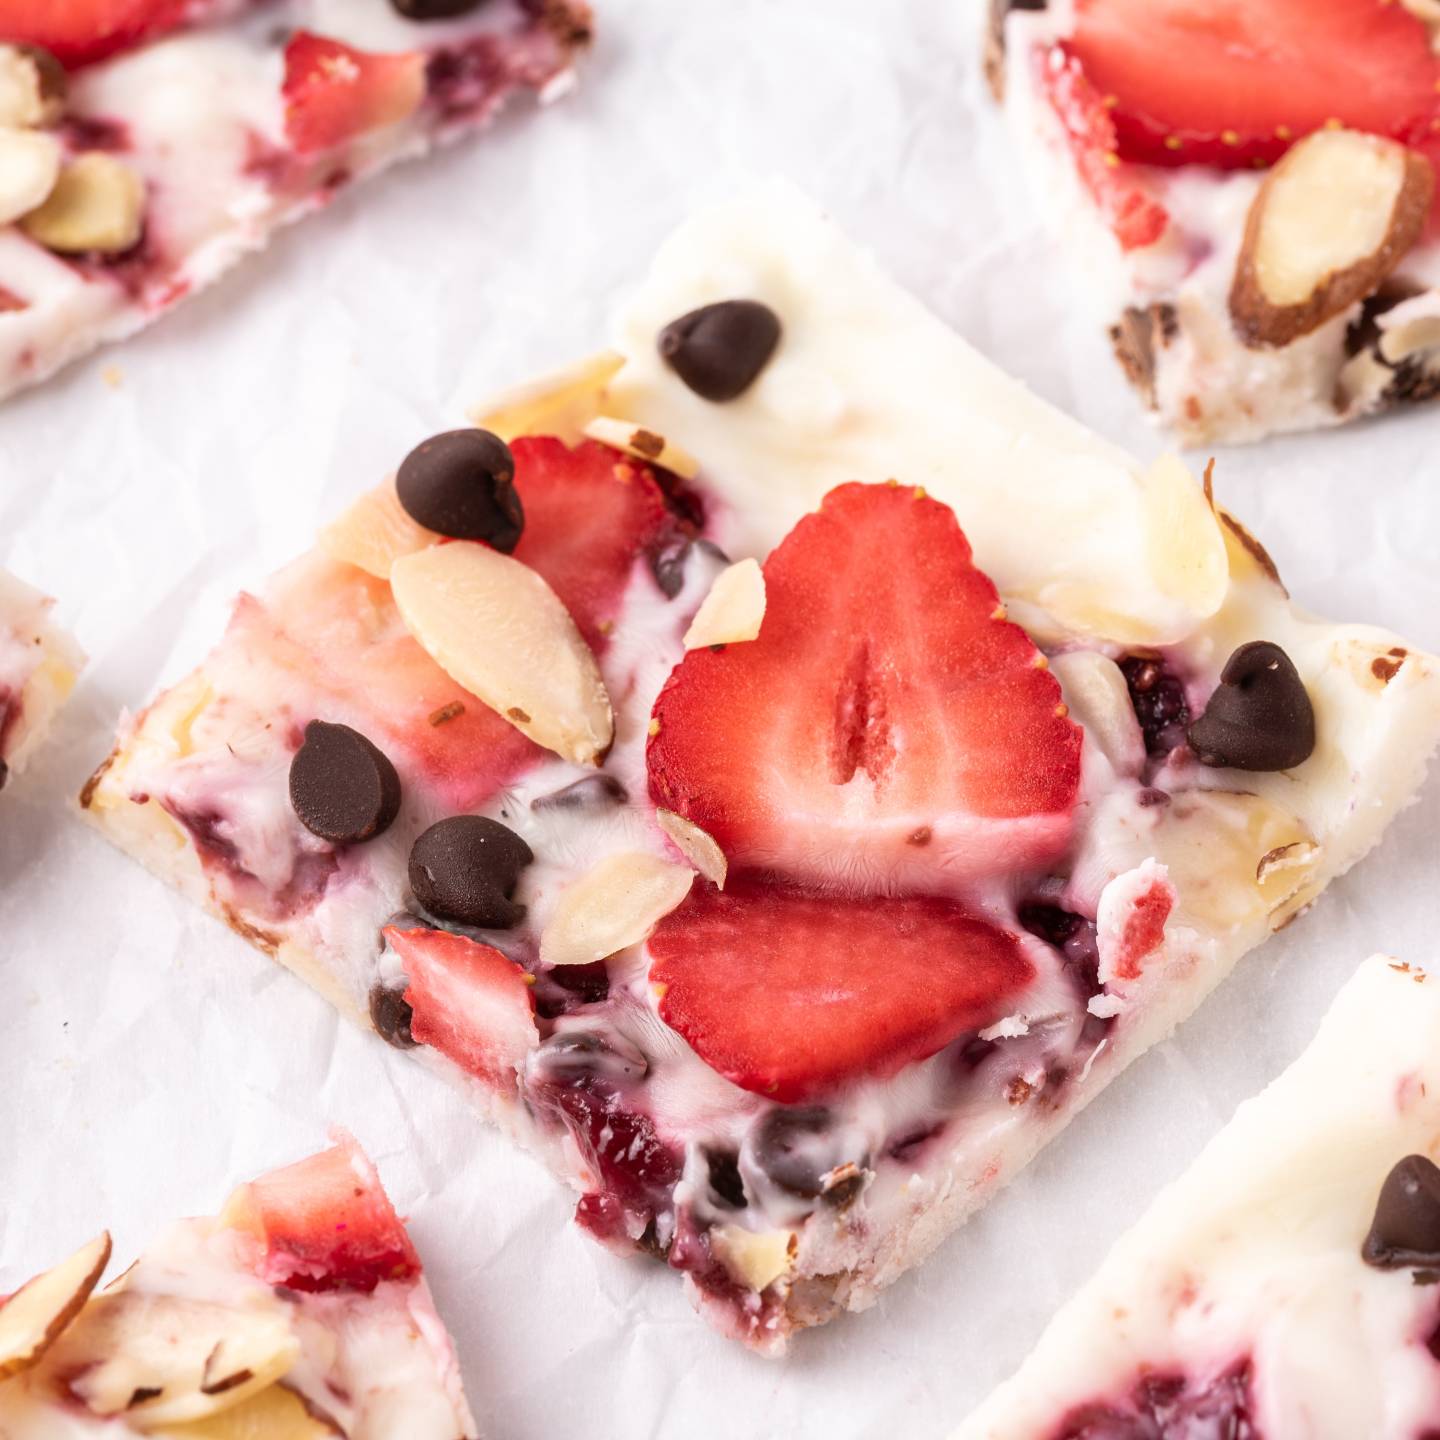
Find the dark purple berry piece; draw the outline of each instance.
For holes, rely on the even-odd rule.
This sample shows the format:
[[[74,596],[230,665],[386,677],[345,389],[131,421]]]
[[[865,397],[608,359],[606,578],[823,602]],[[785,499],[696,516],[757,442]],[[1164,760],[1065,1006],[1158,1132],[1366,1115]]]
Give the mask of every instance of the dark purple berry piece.
[[[369,996],[369,1014],[375,1029],[386,1042],[400,1049],[412,1049],[417,1043],[411,1034],[412,1006],[404,999],[404,986],[395,987],[377,983],[371,990]]]
[[[1306,687],[1286,653],[1272,642],[1253,641],[1240,646],[1227,661],[1218,686],[1203,713],[1188,729],[1189,743],[1203,765],[1259,772],[1286,770],[1302,764],[1315,751],[1316,735],[1314,712]]]
[[[470,428],[438,434],[416,446],[402,462],[396,477],[397,495],[404,510],[419,524],[449,538],[482,541],[505,553],[513,552],[524,530],[524,509],[514,483],[515,463],[510,449],[500,438],[485,430]]]
[[[781,321],[771,308],[754,300],[732,300],[701,307],[671,322],[660,334],[658,345],[660,355],[692,392],[715,403],[733,400],[750,387],[772,357],[781,339]]]
[[[1145,741],[1147,754],[1164,757],[1183,742],[1190,715],[1183,683],[1157,657],[1129,656],[1120,661],[1120,668],[1125,678],[1133,707]]]
[[[409,858],[409,879],[415,898],[426,911],[439,919],[480,928],[506,929],[520,923],[526,908],[510,900],[521,873],[533,860],[533,852],[523,839],[497,820],[476,816],[456,816],[435,823],[416,840]]]
[[[393,764],[370,740],[348,726],[313,719],[306,727],[303,744],[292,760],[289,773],[289,796],[298,819],[311,832],[334,844],[360,843],[384,832],[395,819],[401,802],[401,783]]]

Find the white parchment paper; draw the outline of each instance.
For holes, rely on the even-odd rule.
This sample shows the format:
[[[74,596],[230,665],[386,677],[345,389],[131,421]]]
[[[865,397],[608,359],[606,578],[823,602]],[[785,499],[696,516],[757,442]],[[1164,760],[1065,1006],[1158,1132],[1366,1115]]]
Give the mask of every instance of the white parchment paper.
[[[348,1125],[374,1155],[422,1250],[485,1433],[500,1440],[641,1440],[645,1437],[942,1437],[1019,1360],[1054,1307],[1093,1269],[1108,1245],[1234,1108],[1298,1052],[1343,977],[1371,950],[1435,959],[1440,782],[1400,821],[1377,853],[1239,971],[1181,1034],[1137,1065],[978,1220],[868,1313],[800,1339],[786,1363],[764,1362],[727,1345],[696,1320],[672,1275],[608,1255],[568,1225],[572,1197],[477,1122],[440,1082],[337,1019],[317,996],[113,852],[72,814],[69,801],[106,748],[115,714],[189,667],[219,631],[232,594],[307,545],[321,521],[477,396],[597,347],[621,290],[688,207],[742,172],[779,170],[799,181],[965,337],[1085,421],[1149,456],[1160,448],[1094,330],[1066,317],[1066,274],[1037,223],[977,74],[981,0],[598,0],[603,30],[579,94],[539,115],[521,106],[479,142],[350,194],[151,333],[0,409],[0,561],[56,594],[93,662],[50,750],[0,803],[0,1293],[107,1224],[127,1260],[168,1216],[213,1210],[234,1181],[320,1147],[331,1124]],[[1219,495],[1263,536],[1300,603],[1331,616],[1385,623],[1432,650],[1440,642],[1440,409],[1220,456]]]

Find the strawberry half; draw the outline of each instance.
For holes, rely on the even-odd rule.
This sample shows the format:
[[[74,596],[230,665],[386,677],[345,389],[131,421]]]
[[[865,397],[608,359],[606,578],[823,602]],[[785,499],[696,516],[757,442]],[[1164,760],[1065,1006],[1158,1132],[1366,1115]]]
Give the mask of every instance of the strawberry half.
[[[383,1280],[404,1280],[421,1274],[421,1263],[406,1231],[384,1191],[372,1164],[348,1137],[331,1149],[237,1188],[222,1215],[223,1223],[254,1235],[264,1247],[259,1273],[269,1283],[303,1291],[354,1290],[370,1292]]]
[[[425,98],[427,61],[422,53],[379,54],[358,50],[341,42],[303,30],[293,34],[286,48],[283,85],[286,133],[297,153],[309,154],[340,146],[370,131],[402,121],[414,113]]]
[[[417,1042],[435,1048],[473,1076],[500,1089],[514,1092],[516,1071],[539,1040],[534,1020],[533,979],[519,966],[491,947],[452,932],[424,929],[405,930],[390,925],[382,932],[403,962],[409,982],[404,998],[412,1008],[411,1034]]]
[[[1432,52],[1425,23],[1394,0],[1084,0],[1077,0],[1074,33],[1064,46],[1111,109],[1120,158],[1164,165],[1199,163],[1235,168],[1276,161],[1293,141],[1330,122],[1411,143],[1425,136],[1440,111],[1440,59]]]
[[[662,921],[648,943],[661,1018],[681,1035],[708,1065],[742,1088],[788,1104],[808,1100],[863,1076],[887,1077],[1000,1018],[1034,973],[1014,936],[974,917],[954,902],[932,897],[850,899],[740,876],[722,890],[701,886]]]
[[[5,43],[37,45],[51,51],[62,64],[71,68],[99,60],[182,25],[199,6],[192,0],[0,0],[0,36]]]
[[[830,492],[819,511],[804,518],[765,563],[766,613],[758,640],[688,653],[656,700],[647,757],[652,798],[710,833],[736,868],[774,869],[851,891],[925,889],[1046,860],[1067,844],[1080,779],[1081,732],[1066,714],[1057,683],[1024,630],[1004,620],[994,584],[973,566],[970,548],[949,508],[908,487],[851,483]]]
[[[1057,47],[1036,56],[1039,82],[1061,122],[1081,181],[1125,252],[1154,244],[1163,236],[1170,222],[1167,211],[1148,191],[1141,176],[1119,159],[1117,135],[1111,111],[1076,59]]]

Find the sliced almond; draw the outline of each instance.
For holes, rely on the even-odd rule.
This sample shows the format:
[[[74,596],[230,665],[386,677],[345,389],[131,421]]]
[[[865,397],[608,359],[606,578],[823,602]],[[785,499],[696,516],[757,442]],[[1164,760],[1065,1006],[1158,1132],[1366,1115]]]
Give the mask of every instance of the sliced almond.
[[[145,187],[138,173],[123,161],[107,153],[95,151],[84,153],[64,168],[45,202],[20,220],[22,228],[36,242],[63,255],[93,252],[109,254],[122,253],[137,244],[143,231]]]
[[[1230,312],[1240,338],[1251,347],[1286,345],[1374,292],[1421,236],[1434,191],[1434,174],[1428,159],[1392,140],[1343,129],[1318,130],[1294,146],[1269,174],[1252,203],[1230,294]]]
[[[586,436],[648,463],[657,465],[687,479],[693,479],[699,472],[698,462],[686,451],[663,436],[632,422],[605,416],[597,416],[585,425],[583,432]]]
[[[1138,775],[1145,758],[1145,745],[1124,676],[1115,662],[1099,652],[1086,650],[1063,653],[1052,657],[1051,668],[1060,684],[1072,717],[1084,726],[1086,732],[1120,775]]]
[[[149,1433],[175,1440],[331,1440],[345,1434],[337,1424],[311,1411],[299,1395],[282,1385],[273,1385],[243,1402],[202,1420],[175,1426],[166,1426]]]
[[[32,1279],[0,1304],[0,1382],[33,1366],[49,1349],[84,1306],[110,1259],[111,1241],[108,1233],[101,1234],[52,1269]]]
[[[508,441],[523,435],[552,435],[572,444],[580,439],[588,423],[599,414],[607,385],[625,363],[623,355],[607,349],[523,386],[511,389],[475,407],[468,413],[474,423]]]
[[[68,84],[65,70],[49,52],[30,46],[3,44],[0,48],[0,125],[27,128],[52,125],[62,117]]]
[[[62,154],[60,143],[53,135],[35,130],[0,127],[0,225],[10,224],[41,206],[52,193],[61,174]]]
[[[320,532],[319,545],[331,558],[354,565],[381,579],[388,579],[395,559],[439,543],[441,536],[417,524],[400,505],[393,477],[385,483],[363,494],[344,512]]]
[[[699,873],[718,888],[723,890],[728,870],[728,860],[718,843],[703,829],[675,812],[661,808],[656,810],[656,820],[658,825]]]
[[[759,636],[766,608],[766,590],[762,569],[755,559],[745,559],[729,566],[717,576],[687,631],[683,642],[686,650],[754,640]]]
[[[642,852],[625,852],[605,858],[563,892],[540,938],[540,958],[545,965],[585,964],[600,961],[646,939],[659,921],[682,902],[692,886],[695,871]]]
[[[288,1310],[280,1301],[236,1307],[128,1289],[108,1292],[93,1299],[50,1352],[49,1368],[68,1377],[68,1389],[96,1415],[124,1415],[130,1426],[143,1430],[201,1419],[235,1406],[274,1383],[292,1367],[301,1353]]]
[[[781,1230],[753,1232],[734,1225],[720,1225],[709,1231],[712,1250],[731,1273],[755,1292],[761,1292],[790,1273],[793,1268],[796,1238],[792,1232]]]
[[[542,577],[521,562],[475,542],[453,542],[399,557],[391,568],[391,585],[399,611],[414,637],[447,674],[535,742],[576,763],[592,764],[608,750],[613,738],[613,712],[595,658],[563,603]]]

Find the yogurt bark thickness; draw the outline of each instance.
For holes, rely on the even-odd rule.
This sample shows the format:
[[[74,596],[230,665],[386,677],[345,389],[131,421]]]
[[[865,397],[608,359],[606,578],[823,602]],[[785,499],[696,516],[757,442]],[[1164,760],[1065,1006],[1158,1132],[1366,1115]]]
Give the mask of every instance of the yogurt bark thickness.
[[[241,597],[227,636],[196,671],[131,721],[82,798],[115,841],[324,991],[344,1011],[454,1081],[579,1190],[578,1220],[606,1243],[667,1258],[717,1325],[760,1349],[873,1299],[995,1191],[1122,1067],[1186,1016],[1239,959],[1365,853],[1416,788],[1440,731],[1437,663],[1382,630],[1317,622],[1292,606],[1265,552],[1173,459],[1145,468],[1031,396],[951,335],[793,192],[763,186],[682,226],[626,307],[617,347],[477,411],[482,427],[427,440],[259,595]]]
[[[1419,1440],[1435,1434],[1440,1415],[1440,1302],[1434,1283],[1440,1260],[1440,1061],[1440,988],[1433,975],[1378,956],[1366,962],[1340,995],[1307,1052],[1262,1094],[1247,1103],[1114,1249],[1091,1281],[1056,1315],[1029,1359],[956,1433],[959,1440],[1178,1440],[1201,1435],[1306,1440]]]
[[[990,0],[988,69],[1048,219],[1062,236],[1127,376],[1158,419],[1188,443],[1243,442],[1276,432],[1326,427],[1433,398],[1440,390],[1440,234],[1434,217],[1435,164],[1440,161],[1440,12],[1426,0],[1333,0],[1320,18],[1304,0],[1281,0],[1261,8],[1225,0],[1196,9],[1173,0]]]
[[[334,1148],[237,1188],[220,1215],[173,1224],[134,1264],[103,1287],[99,1284],[112,1254],[107,1232],[0,1302],[0,1432],[10,1440],[113,1440],[137,1434],[180,1440],[395,1440],[455,1440],[476,1435],[449,1337],[435,1310],[419,1259],[368,1158],[347,1138]]]
[[[50,5],[8,0],[0,6],[0,397],[44,379],[72,359],[137,331],[263,245],[277,228],[323,206],[347,185],[475,130],[516,90],[558,94],[572,76],[571,62],[588,37],[589,11],[583,0],[486,0],[482,3],[425,4],[422,0],[219,0],[185,5],[165,0]]]
[[[6,571],[0,571],[0,788],[11,775],[23,769],[74,686],[84,659],[76,643],[49,618],[53,601]]]

